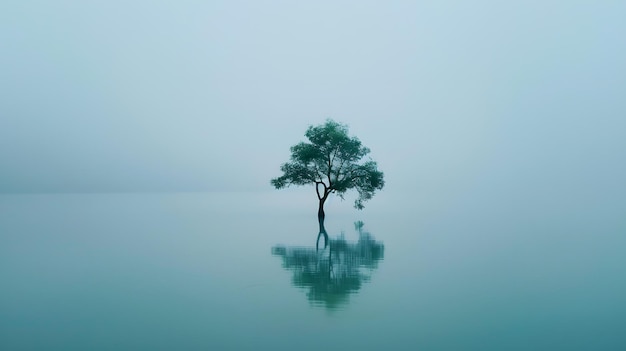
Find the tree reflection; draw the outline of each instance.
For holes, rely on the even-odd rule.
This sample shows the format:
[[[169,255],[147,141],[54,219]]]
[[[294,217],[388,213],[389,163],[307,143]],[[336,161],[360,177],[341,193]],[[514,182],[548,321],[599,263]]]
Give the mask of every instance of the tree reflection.
[[[382,242],[375,241],[370,233],[363,231],[363,221],[355,222],[355,228],[359,235],[358,242],[348,242],[342,237],[330,240],[327,247],[323,250],[316,249],[318,248],[274,246],[271,254],[282,257],[284,268],[293,272],[292,281],[294,286],[308,290],[307,295],[310,302],[315,305],[324,306],[329,309],[335,309],[348,302],[349,295],[358,292],[364,282],[369,281],[372,273],[377,267],[379,261],[383,259],[384,251],[384,246]]]

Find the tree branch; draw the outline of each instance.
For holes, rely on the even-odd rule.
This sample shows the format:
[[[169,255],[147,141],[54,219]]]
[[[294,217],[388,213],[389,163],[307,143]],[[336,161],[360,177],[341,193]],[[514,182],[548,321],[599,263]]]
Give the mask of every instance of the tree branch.
[[[332,187],[331,173],[332,167],[331,153],[329,152],[327,156],[327,162],[328,164],[327,173],[326,175],[329,183],[329,187]],[[334,160],[334,155],[333,158]]]
[[[316,192],[319,200],[321,200],[327,196],[327,192],[328,188],[325,184],[326,183],[319,181],[319,182],[317,181],[315,182],[316,186]],[[320,183],[324,188],[324,196],[320,195],[319,188]]]

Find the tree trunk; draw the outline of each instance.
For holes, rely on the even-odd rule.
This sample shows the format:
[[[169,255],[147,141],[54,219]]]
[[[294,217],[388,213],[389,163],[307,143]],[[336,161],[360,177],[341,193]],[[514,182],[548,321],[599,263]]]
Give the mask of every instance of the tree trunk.
[[[323,235],[324,237],[324,247],[325,249],[328,244],[328,235],[324,226],[324,223],[325,215],[323,207],[326,199],[326,196],[319,200],[318,214],[319,232],[319,233],[316,245],[316,247],[318,246],[320,237]]]

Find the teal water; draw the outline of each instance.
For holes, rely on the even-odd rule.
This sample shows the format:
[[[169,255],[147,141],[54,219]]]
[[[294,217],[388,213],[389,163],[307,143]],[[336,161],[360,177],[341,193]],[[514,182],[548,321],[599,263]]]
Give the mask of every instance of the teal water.
[[[482,202],[479,207],[469,201],[427,210],[427,206],[387,208],[383,211],[327,211],[327,226],[333,240],[328,249],[315,251],[316,230],[315,205],[285,204],[264,194],[165,194],[0,195],[0,350],[9,350],[525,350],[626,350],[626,227],[621,209],[597,204],[579,205],[567,201],[514,203]],[[355,221],[363,221],[363,228],[355,228]]]

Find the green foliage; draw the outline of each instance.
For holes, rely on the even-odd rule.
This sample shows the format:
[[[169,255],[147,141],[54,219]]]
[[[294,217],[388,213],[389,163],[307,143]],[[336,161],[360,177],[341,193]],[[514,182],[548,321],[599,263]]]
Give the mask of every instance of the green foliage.
[[[325,201],[329,194],[335,193],[342,198],[348,190],[355,189],[359,195],[355,203],[356,209],[362,209],[364,202],[372,198],[376,190],[381,190],[384,185],[383,173],[377,169],[377,163],[370,159],[363,162],[364,157],[369,154],[370,150],[362,145],[359,139],[348,135],[348,127],[329,119],[324,124],[316,126],[310,126],[304,134],[310,142],[301,142],[291,147],[291,160],[281,166],[282,176],[271,180],[271,184],[278,189],[294,185],[304,185],[311,184],[315,185],[318,197],[321,201]]]

